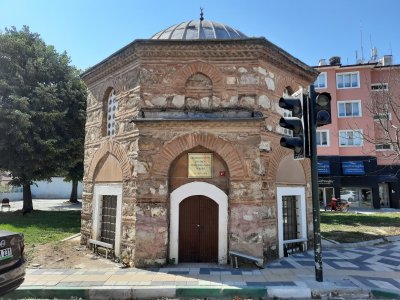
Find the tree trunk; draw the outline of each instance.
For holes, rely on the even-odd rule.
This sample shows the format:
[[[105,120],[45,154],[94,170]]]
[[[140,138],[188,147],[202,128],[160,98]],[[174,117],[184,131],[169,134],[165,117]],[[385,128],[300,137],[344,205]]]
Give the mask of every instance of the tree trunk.
[[[78,184],[78,180],[72,180],[72,188],[70,196],[70,200],[69,201],[73,203],[77,203],[78,201],[77,194]]]
[[[32,197],[30,183],[24,183],[23,186],[23,207],[22,212],[24,216],[27,213],[32,211],[33,209]]]

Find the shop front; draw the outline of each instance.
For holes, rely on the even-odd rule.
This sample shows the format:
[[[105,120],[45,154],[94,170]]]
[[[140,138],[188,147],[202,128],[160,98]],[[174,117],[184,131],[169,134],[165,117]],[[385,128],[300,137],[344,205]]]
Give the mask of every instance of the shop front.
[[[397,208],[399,204],[398,195],[397,191],[399,182],[392,167],[377,166],[376,157],[362,156],[353,157],[325,156],[320,156],[318,159],[318,174],[319,198],[321,207],[327,205],[333,197],[342,199],[351,202],[351,207],[368,208],[373,208],[377,209],[387,207]]]
[[[367,157],[363,156],[357,157],[345,157],[333,156],[329,157],[318,157],[318,177],[319,197],[321,205],[327,205],[333,197],[351,202],[351,207],[374,208],[380,208],[378,177],[376,173],[377,168],[376,161],[373,157]]]

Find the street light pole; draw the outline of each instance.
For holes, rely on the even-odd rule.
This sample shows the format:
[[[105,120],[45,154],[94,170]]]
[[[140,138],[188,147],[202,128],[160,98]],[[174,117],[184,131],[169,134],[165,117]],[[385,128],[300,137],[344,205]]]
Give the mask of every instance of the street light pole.
[[[311,168],[312,199],[313,215],[314,249],[315,271],[315,275],[316,281],[321,282],[323,281],[323,273],[321,249],[322,247],[321,241],[320,224],[320,205],[318,197],[318,183],[317,160],[316,130],[317,125],[316,122],[315,110],[316,100],[316,95],[313,84],[309,86],[307,101],[308,99],[309,119],[310,148]]]

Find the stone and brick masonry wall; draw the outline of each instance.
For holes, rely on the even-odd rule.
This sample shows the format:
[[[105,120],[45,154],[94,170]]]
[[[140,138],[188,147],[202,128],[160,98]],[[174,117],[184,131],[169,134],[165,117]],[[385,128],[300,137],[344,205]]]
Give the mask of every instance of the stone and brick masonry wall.
[[[93,186],[96,182],[96,168],[107,152],[116,157],[123,171],[123,193],[121,250],[137,265],[146,265],[166,262],[168,253],[169,199],[169,167],[176,157],[196,146],[200,145],[218,154],[226,163],[229,169],[229,196],[228,239],[229,247],[259,256],[277,257],[276,187],[275,178],[270,169],[277,169],[281,156],[293,154],[279,146],[280,130],[278,123],[281,111],[277,101],[287,87],[294,90],[309,83],[311,76],[305,73],[301,76],[286,70],[287,62],[281,64],[263,59],[259,48],[249,50],[235,46],[231,48],[223,45],[203,52],[185,48],[169,50],[167,46],[151,51],[144,46],[133,56],[142,56],[140,60],[132,58],[128,64],[105,65],[94,76],[86,78],[89,90],[86,127],[84,184],[82,218],[82,242],[86,243],[92,229]],[[266,119],[261,122],[159,122],[135,124],[132,119],[138,116],[141,109],[176,110],[194,110],[213,111],[221,109],[245,109],[261,111]],[[104,102],[111,88],[115,88],[118,100],[117,133],[114,137],[103,136],[102,128],[105,120]],[[280,148],[280,155],[273,155]],[[234,53],[241,53],[240,58]]]

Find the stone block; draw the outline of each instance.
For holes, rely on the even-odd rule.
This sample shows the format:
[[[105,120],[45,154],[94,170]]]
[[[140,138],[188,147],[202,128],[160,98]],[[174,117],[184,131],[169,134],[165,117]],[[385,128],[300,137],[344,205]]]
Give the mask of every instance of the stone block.
[[[172,105],[177,108],[182,108],[185,104],[185,96],[183,95],[175,95],[172,100]]]
[[[262,151],[269,152],[271,151],[271,142],[269,141],[261,141],[259,145],[259,149]]]
[[[205,97],[201,99],[200,100],[200,107],[203,109],[209,109],[210,107],[210,99],[209,97]]]
[[[240,96],[240,100],[239,101],[241,106],[248,108],[253,108],[255,105],[255,96],[251,95],[248,95],[244,96]]]
[[[152,104],[157,107],[165,107],[167,103],[167,97],[163,96],[158,96],[154,98],[151,101]]]
[[[263,68],[259,66],[260,67],[254,67],[254,70],[259,73],[265,76],[267,75],[267,73],[266,69]]]
[[[265,95],[260,95],[258,99],[258,103],[260,107],[264,109],[268,109],[271,108],[271,102],[267,96]]]
[[[265,78],[265,82],[268,89],[271,90],[275,91],[275,83],[273,79],[268,77],[269,78]]]
[[[243,74],[245,75],[241,75],[239,79],[239,84],[244,85],[258,85],[259,81],[259,79],[258,75],[254,74]]]
[[[226,78],[226,83],[229,85],[235,85],[237,81],[236,77],[230,76]]]

